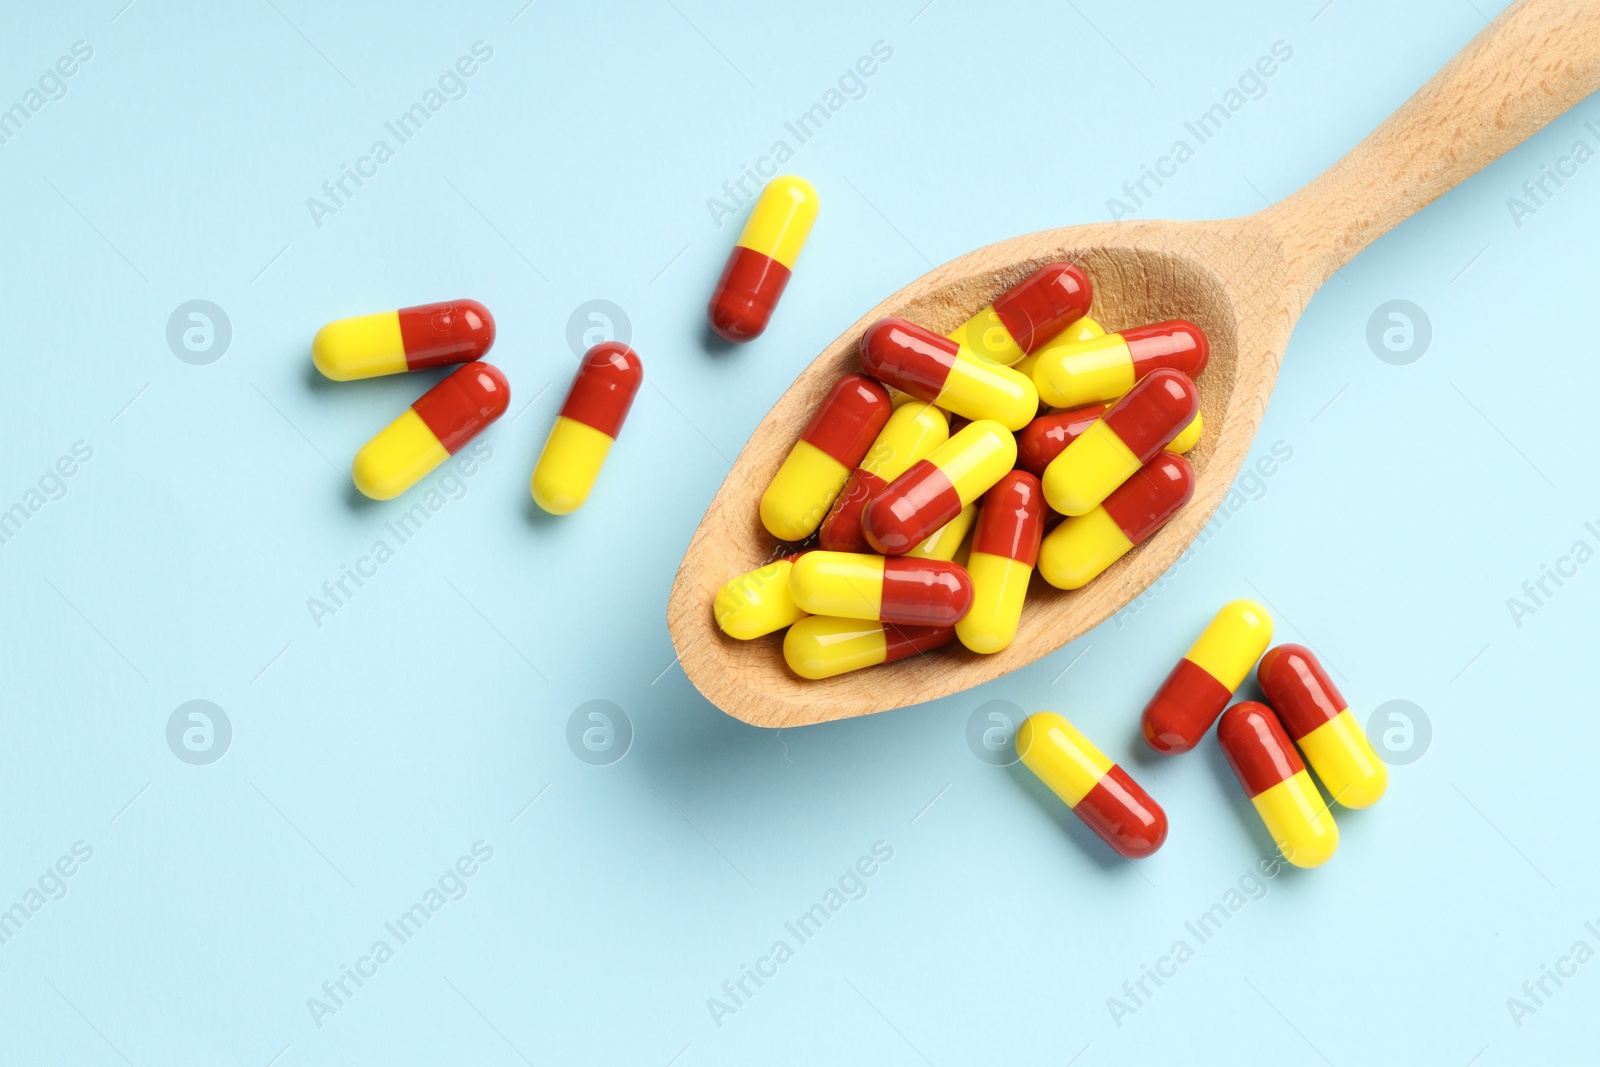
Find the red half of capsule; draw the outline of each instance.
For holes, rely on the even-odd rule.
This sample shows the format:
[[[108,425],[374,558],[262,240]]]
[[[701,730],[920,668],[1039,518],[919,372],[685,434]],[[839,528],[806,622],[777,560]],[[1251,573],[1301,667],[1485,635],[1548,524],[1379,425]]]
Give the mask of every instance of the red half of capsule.
[[[993,308],[1002,325],[1025,354],[1030,354],[1088,313],[1092,300],[1092,284],[1082,269],[1072,263],[1049,264],[993,301]]]
[[[1157,369],[1166,368],[1180,371],[1191,379],[1199,376],[1206,367],[1209,357],[1209,342],[1200,327],[1186,320],[1172,320],[1119,331],[1128,348],[1136,381]]]
[[[1013,470],[985,493],[977,520],[970,551],[1016,560],[1030,567],[1036,564],[1044,530],[1045,505],[1039,480],[1031,473]]]
[[[1203,668],[1183,656],[1143,710],[1141,723],[1143,735],[1152,748],[1162,753],[1179,753],[1188,751],[1195,747],[1232,698],[1234,693]]]
[[[493,317],[484,305],[474,300],[461,300],[408,307],[397,312],[407,368],[412,371],[443,365],[463,363],[481,358],[492,347],[496,334]]]
[[[951,643],[956,637],[953,626],[908,626],[892,624],[883,624],[883,631],[886,647],[884,664],[907,658],[912,655],[939,648]]]
[[[740,343],[754,339],[764,331],[791,275],[790,269],[771,257],[741,245],[734,246],[708,306],[708,319],[712,329],[719,337],[731,343]]]
[[[1114,764],[1072,810],[1100,837],[1125,858],[1138,859],[1154,853],[1164,841],[1168,832],[1168,820],[1163,809],[1120,766]]]
[[[586,353],[559,414],[589,426],[615,439],[626,418],[643,378],[642,364],[637,354],[625,344],[613,341],[596,345]]]
[[[1107,406],[1103,404],[1093,404],[1038,416],[1016,435],[1019,467],[1041,477],[1048,464],[1091,425],[1105,414]]]
[[[967,571],[958,564],[938,560],[907,557],[891,557],[884,560],[880,613],[881,621],[898,625],[925,626],[947,626],[960,621],[970,610],[974,595],[973,583]]]
[[[1142,463],[1146,463],[1189,424],[1198,410],[1199,396],[1193,381],[1181,372],[1168,369],[1158,369],[1145,376],[1103,416],[1106,424]]]
[[[860,343],[860,358],[864,369],[875,377],[924,401],[932,402],[939,396],[954,365],[960,347],[958,342],[934,333],[901,318],[883,318],[867,328]]]
[[[1173,453],[1161,452],[1107,497],[1102,506],[1132,544],[1139,544],[1163,525],[1191,498],[1195,486],[1192,466],[1182,457]]]
[[[847,468],[855,468],[865,456],[892,412],[889,394],[882,384],[860,374],[849,374],[837,381],[799,437],[834,458]]]
[[[1263,657],[1258,668],[1257,676],[1261,689],[1293,738],[1300,739],[1339,716],[1348,706],[1320,662],[1310,650],[1300,645],[1286,644],[1270,649]]]
[[[449,454],[454,454],[487,426],[505,413],[509,403],[509,385],[503,373],[492,365],[480,361],[464,365],[437,384],[411,406]]]
[[[1228,760],[1245,791],[1252,798],[1305,770],[1305,765],[1272,709],[1258,702],[1246,701],[1234,705],[1222,714],[1218,727],[1218,739]]]
[[[819,528],[820,543],[823,549],[832,551],[867,552],[872,550],[863,529],[863,515],[868,502],[890,484],[880,476],[858,467],[853,472]]]
[[[946,473],[927,459],[919,461],[869,502],[863,514],[863,529],[872,549],[895,557],[906,553],[961,512],[964,505]]]

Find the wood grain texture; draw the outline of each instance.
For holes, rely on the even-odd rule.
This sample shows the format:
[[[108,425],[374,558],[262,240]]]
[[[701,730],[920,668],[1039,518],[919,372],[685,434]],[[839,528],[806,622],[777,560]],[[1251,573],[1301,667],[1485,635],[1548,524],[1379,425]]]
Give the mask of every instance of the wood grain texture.
[[[1372,241],[1519,143],[1600,86],[1600,4],[1593,0],[1523,0],[1502,14],[1376,132],[1302,191],[1252,217],[1214,222],[1129,222],[1071,227],[1012,238],[961,256],[916,280],[863,315],[812,363],[767,414],[741,453],[690,542],[668,602],[668,627],[685,674],[713,704],[743,721],[773,728],[816,723],[915,704],[976,686],[1051,653],[1117,612],[1168,568],[1203,528],[1231,486],[1259,426],[1293,326],[1310,297],[1325,279]],[[1165,528],[1081,591],[1058,591],[1035,577],[1015,642],[1001,653],[982,657],[957,646],[823,681],[800,680],[783,663],[780,634],[744,643],[724,636],[712,620],[712,600],[724,581],[772,560],[778,546],[758,521],[758,501],[813,409],[841,375],[858,370],[857,343],[866,326],[885,315],[902,316],[943,334],[1046,263],[1076,261],[1095,282],[1094,317],[1111,330],[1180,316],[1201,324],[1212,344],[1212,358],[1199,383],[1206,435],[1190,455],[1197,477],[1194,499]]]

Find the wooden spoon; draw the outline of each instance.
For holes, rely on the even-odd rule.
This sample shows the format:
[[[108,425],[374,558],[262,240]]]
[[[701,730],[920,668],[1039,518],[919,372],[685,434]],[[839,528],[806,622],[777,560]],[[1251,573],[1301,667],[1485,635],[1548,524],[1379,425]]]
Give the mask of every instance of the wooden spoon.
[[[1114,614],[1166,570],[1203,528],[1235,479],[1259,425],[1292,329],[1315,290],[1362,249],[1600,88],[1600,5],[1593,0],[1520,0],[1500,15],[1392,117],[1329,170],[1294,195],[1249,217],[1213,222],[1134,221],[1067,227],[1008,239],[961,256],[923,276],[871,309],[822,352],[775,404],[744,448],[691,540],[671,593],[667,621],[683,670],[706,698],[730,715],[758,726],[787,727],[856,716],[935,699],[976,686],[1051,653]],[[981,656],[956,646],[822,681],[803,680],[786,669],[779,634],[745,643],[724,636],[713,620],[713,597],[724,581],[776,558],[778,546],[758,521],[758,500],[816,405],[841,375],[859,369],[857,344],[866,326],[884,316],[901,316],[940,332],[953,329],[1001,293],[1045,264],[1058,260],[1081,264],[1096,285],[1094,316],[1110,328],[1184,317],[1202,325],[1211,342],[1211,360],[1199,382],[1206,435],[1189,457],[1198,475],[1194,498],[1167,526],[1081,591],[1059,592],[1035,578],[1015,642],[998,654]]]

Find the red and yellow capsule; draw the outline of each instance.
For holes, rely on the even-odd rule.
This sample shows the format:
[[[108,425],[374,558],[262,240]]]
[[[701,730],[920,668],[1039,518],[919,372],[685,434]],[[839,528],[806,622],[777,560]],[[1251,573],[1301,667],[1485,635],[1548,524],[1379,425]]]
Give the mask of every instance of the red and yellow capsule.
[[[495,339],[495,322],[485,306],[474,300],[457,300],[338,320],[321,327],[312,341],[314,366],[326,377],[342,382],[478,360],[488,352]]]
[[[931,404],[915,401],[895,409],[860,465],[852,473],[820,527],[820,544],[827,551],[865,552],[870,548],[862,529],[862,515],[869,500],[949,437],[949,424],[944,413]]]
[[[978,509],[976,504],[968,504],[960,513],[906,553],[907,557],[961,562],[961,550],[975,521]]]
[[[548,513],[565,516],[583,505],[589,495],[642,382],[643,370],[638,356],[630,347],[615,341],[598,344],[586,353],[535,467],[530,484],[533,500]]]
[[[1043,535],[1045,506],[1038,479],[1030,473],[1012,470],[984,495],[966,566],[975,590],[972,608],[956,626],[957,638],[971,651],[989,655],[1001,651],[1014,640]]]
[[[893,410],[884,386],[858,373],[841,377],[813,415],[760,500],[760,516],[767,531],[783,541],[801,541],[815,531],[852,472],[863,459]]]
[[[1271,649],[1261,660],[1257,678],[1262,690],[1335,802],[1350,808],[1365,808],[1377,802],[1384,794],[1388,780],[1387,769],[1372,748],[1364,730],[1314,654],[1303,646],[1288,644]]]
[[[970,423],[895,480],[869,503],[863,517],[864,532],[873,550],[889,555],[904,555],[974,502],[1015,465],[1016,443],[1010,431],[993,420],[980,420]]]
[[[1104,335],[1106,331],[1100,323],[1091,317],[1084,316],[1071,325],[1055,338],[1048,342],[1013,365],[1013,369],[1031,379],[1033,368],[1042,355],[1059,346],[1093,339]]]
[[[865,371],[884,382],[950,412],[975,420],[994,420],[1010,430],[1020,430],[1038,413],[1038,395],[1032,380],[1007,367],[981,357],[960,343],[899,318],[884,318],[869,327],[860,342],[860,357]]]
[[[750,341],[763,333],[787,284],[816,217],[819,203],[815,189],[805,179],[789,175],[774,178],[763,190],[729,258],[708,306],[708,318],[714,333],[730,343]]]
[[[1193,470],[1184,458],[1163,452],[1086,515],[1066,518],[1043,539],[1038,565],[1039,572],[1051,585],[1063,589],[1080,589],[1167,522],[1192,496],[1194,485]]]
[[[784,657],[791,670],[803,678],[818,680],[869,667],[896,661],[949,644],[954,638],[953,627],[897,626],[878,622],[822,616],[808,616],[793,624],[786,633],[783,645]]]
[[[1093,404],[1040,415],[1017,435],[1018,453],[1018,467],[1041,477],[1051,461],[1107,411],[1107,405]],[[1167,451],[1182,455],[1191,450],[1201,437],[1203,425],[1201,415],[1197,413],[1191,423],[1165,447]]]
[[[1044,267],[1004,293],[992,303],[947,336],[980,356],[1002,365],[1014,365],[1056,337],[1086,314],[1092,301],[1092,286],[1086,274],[1074,264],[1056,263]]]
[[[723,632],[738,640],[751,640],[782,629],[805,617],[806,613],[795,604],[789,585],[793,562],[800,554],[795,554],[735,577],[722,586],[714,599],[714,618]]]
[[[1130,391],[1137,382],[1156,369],[1175,369],[1192,379],[1199,376],[1209,360],[1209,345],[1201,328],[1186,320],[1174,320],[1108,334],[1083,342],[1052,346],[1048,352],[1041,352],[1031,371],[1042,402],[1060,408],[1112,401]]]
[[[1132,860],[1149,856],[1159,849],[1167,836],[1168,822],[1164,811],[1128,774],[1109,759],[1060,714],[1041,711],[1027,718],[1019,729],[1014,742],[1021,761],[1076,813],[1083,822],[1119,854]]]
[[[1228,760],[1284,859],[1297,867],[1314,868],[1330,859],[1338,846],[1338,827],[1274,712],[1261,703],[1246,700],[1224,711],[1218,726],[1218,739]]]
[[[1077,437],[1048,465],[1042,478],[1045,496],[1051,507],[1069,517],[1088,514],[1183,431],[1198,412],[1198,394],[1192,381],[1180,372],[1162,369],[1152,372]]]
[[[1271,642],[1273,627],[1271,616],[1263,606],[1249,599],[1231,601],[1220,609],[1147,704],[1142,715],[1142,730],[1145,740],[1155,751],[1172,754],[1183,753],[1195,747],[1220,715]]]
[[[879,621],[895,625],[944,626],[955,624],[966,615],[973,602],[973,582],[965,569],[951,562],[901,557],[891,558],[862,553],[810,551],[795,561],[790,577],[790,589],[796,605],[808,614]]]
[[[488,363],[473,362],[460,367],[417,400],[400,416],[358,451],[352,465],[352,477],[358,489],[369,498],[384,500],[397,497],[467,444],[506,411],[509,400],[509,384],[500,370]]]

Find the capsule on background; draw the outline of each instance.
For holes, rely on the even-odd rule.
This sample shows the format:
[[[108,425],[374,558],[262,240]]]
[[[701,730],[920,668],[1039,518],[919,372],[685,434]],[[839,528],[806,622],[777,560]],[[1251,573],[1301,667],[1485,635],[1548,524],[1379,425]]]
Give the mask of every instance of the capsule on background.
[[[1365,808],[1377,802],[1385,792],[1388,779],[1387,768],[1374,751],[1362,727],[1314,654],[1302,645],[1286,644],[1272,649],[1262,658],[1257,677],[1263,693],[1335,802],[1350,808]]]
[[[1054,263],[1044,267],[996,298],[994,302],[947,335],[981,357],[1002,365],[1013,365],[1056,337],[1086,314],[1092,301],[1092,284],[1083,270],[1074,264]]]
[[[882,385],[860,374],[849,374],[840,379],[821,403],[762,496],[759,513],[766,530],[781,541],[800,541],[816,530],[853,470],[860,463],[892,412],[888,394]]]
[[[1149,746],[1159,752],[1174,754],[1189,751],[1201,741],[1270,644],[1273,632],[1272,617],[1262,605],[1249,599],[1231,600],[1218,611],[1147,704],[1142,714],[1142,733]]]
[[[1059,346],[1089,340],[1104,335],[1106,331],[1098,321],[1084,315],[1060,334],[1013,365],[1013,369],[1032,379],[1032,371],[1038,360],[1045,353]]]
[[[1105,404],[1093,404],[1044,414],[1037,417],[1017,435],[1018,453],[1018,467],[1041,477],[1051,461],[1109,409]],[[1203,429],[1202,416],[1197,412],[1192,422],[1167,445],[1165,450],[1177,454],[1187,453],[1199,442]]]
[[[1128,774],[1108,758],[1063,717],[1053,712],[1039,712],[1026,719],[1015,736],[1015,747],[1023,763],[1077,814],[1088,827],[1123,857],[1136,859],[1151,855],[1160,848],[1167,834],[1168,822],[1164,811]]]
[[[720,588],[714,600],[714,617],[720,629],[731,637],[740,640],[751,640],[780,630],[807,616],[795,603],[788,586],[793,562],[801,554],[794,554],[731,579]]]
[[[1067,516],[1086,515],[1174,439],[1194,418],[1198,410],[1198,394],[1192,381],[1180,372],[1162,369],[1148,375],[1069,445],[1048,465],[1042,478],[1045,496],[1051,507]]]
[[[968,504],[957,516],[946,523],[905,554],[907,558],[921,558],[960,562],[960,552],[975,521],[978,509],[976,504]]]
[[[485,305],[471,299],[423,305],[334,321],[320,328],[311,342],[314,365],[324,376],[337,381],[355,380],[477,360],[487,353],[495,339],[495,322]]]
[[[865,552],[870,548],[862,529],[862,517],[866,504],[912,465],[948,439],[949,429],[945,413],[921,400],[895,408],[861,463],[851,474],[820,527],[821,548],[834,551]]]
[[[805,553],[795,562],[790,577],[790,589],[797,606],[808,614],[879,621],[893,625],[930,626],[952,625],[966,615],[973,602],[973,581],[963,568],[950,562],[819,550]]]
[[[1042,402],[1053,406],[1068,407],[1111,401],[1126,394],[1136,383],[1154,370],[1165,368],[1180,371],[1191,379],[1199,376],[1209,360],[1209,345],[1201,328],[1185,320],[1173,320],[1108,334],[1080,343],[1054,346],[1033,364],[1032,374]]]
[[[967,565],[975,593],[970,611],[955,625],[959,641],[974,653],[991,654],[1005,649],[1015,637],[1042,538],[1045,507],[1038,478],[1024,471],[1011,471],[983,496]]]
[[[1272,709],[1258,702],[1246,701],[1234,705],[1222,714],[1218,727],[1218,739],[1228,760],[1284,859],[1297,867],[1314,868],[1329,860],[1338,846],[1338,830],[1332,815]]]
[[[804,178],[788,175],[776,177],[765,186],[728,260],[708,306],[708,317],[712,330],[725,341],[736,343],[753,340],[765,330],[775,307],[786,286],[818,213],[817,191]]]
[[[1038,396],[1033,381],[1009,368],[980,357],[959,343],[902,319],[885,317],[867,328],[859,345],[863,368],[877,379],[950,412],[975,420],[993,420],[1014,431],[1023,428],[1038,412]]]
[[[386,500],[397,497],[467,444],[506,411],[509,401],[509,386],[502,372],[491,364],[472,362],[460,367],[414,402],[405,412],[359,450],[352,463],[352,477],[358,489],[371,499]]]
[[[993,420],[978,420],[967,425],[903,474],[869,502],[863,517],[864,532],[872,548],[887,555],[903,555],[978,499],[1015,465],[1016,449],[1013,434]]]
[[[784,657],[791,670],[803,678],[818,680],[864,668],[892,662],[944,646],[954,640],[954,629],[949,626],[898,626],[879,622],[812,615],[799,620],[788,629],[783,642]]]
[[[588,497],[641,384],[643,374],[641,360],[631,348],[613,340],[596,345],[586,353],[540,455],[529,484],[534,501],[546,512],[564,516],[578,509]]]
[[[1086,515],[1066,518],[1043,539],[1038,564],[1039,573],[1050,584],[1061,589],[1080,589],[1167,522],[1192,496],[1194,485],[1193,470],[1184,458],[1163,452]]]

